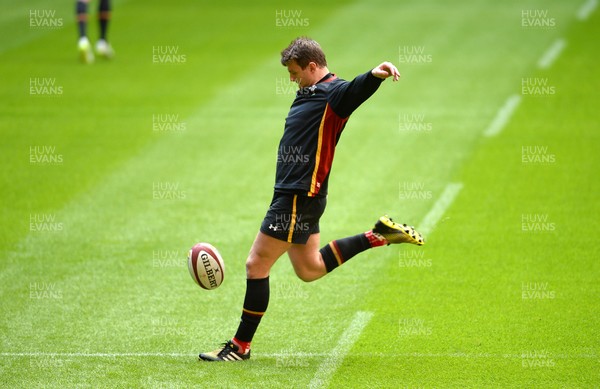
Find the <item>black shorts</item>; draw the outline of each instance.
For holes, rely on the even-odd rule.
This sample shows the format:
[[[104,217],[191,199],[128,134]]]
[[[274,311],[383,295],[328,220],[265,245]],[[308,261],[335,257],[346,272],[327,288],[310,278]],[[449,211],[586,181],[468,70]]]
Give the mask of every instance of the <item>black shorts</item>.
[[[319,233],[319,220],[324,212],[326,205],[326,197],[310,197],[298,194],[279,192],[275,191],[270,207],[266,214],[261,226],[260,231],[265,234],[280,240],[292,243],[305,244],[311,234]]]

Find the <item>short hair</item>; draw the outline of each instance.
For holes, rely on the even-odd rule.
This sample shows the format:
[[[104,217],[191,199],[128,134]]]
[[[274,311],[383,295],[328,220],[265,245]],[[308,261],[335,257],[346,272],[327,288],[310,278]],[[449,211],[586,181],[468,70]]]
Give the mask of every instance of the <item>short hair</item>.
[[[303,70],[311,62],[316,63],[320,68],[328,66],[325,55],[319,44],[312,39],[303,36],[295,39],[290,43],[290,45],[281,52],[281,62],[283,66],[287,66],[293,59]]]

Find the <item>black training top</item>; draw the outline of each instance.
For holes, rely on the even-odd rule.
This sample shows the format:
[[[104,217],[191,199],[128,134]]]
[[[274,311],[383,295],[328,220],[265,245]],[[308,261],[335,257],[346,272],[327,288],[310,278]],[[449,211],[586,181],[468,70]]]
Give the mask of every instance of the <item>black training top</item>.
[[[377,90],[383,80],[374,76],[370,71],[349,82],[329,73],[315,85],[299,89],[293,102],[285,122],[284,132],[280,142],[278,151],[275,190],[305,194],[309,196],[325,196],[336,145],[351,114]]]

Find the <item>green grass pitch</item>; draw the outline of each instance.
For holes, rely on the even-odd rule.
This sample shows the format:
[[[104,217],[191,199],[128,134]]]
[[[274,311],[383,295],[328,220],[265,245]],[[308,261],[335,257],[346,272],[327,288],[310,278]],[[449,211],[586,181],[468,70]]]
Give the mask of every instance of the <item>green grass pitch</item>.
[[[377,388],[599,387],[600,326],[599,161],[599,14],[594,0],[560,1],[353,1],[305,2],[115,1],[109,36],[117,53],[115,59],[86,66],[77,61],[73,2],[30,1],[26,3],[3,0],[0,21],[0,164],[0,297],[0,387],[56,387]],[[324,47],[331,70],[347,80],[387,59],[398,65],[403,78],[396,84],[389,81],[353,115],[337,148],[327,210],[321,222],[322,243],[367,230],[382,213],[427,230],[425,247],[390,246],[367,251],[319,281],[305,284],[296,278],[285,256],[271,270],[271,303],[253,343],[253,359],[239,364],[207,364],[195,359],[232,336],[238,323],[245,284],[244,260],[271,198],[277,145],[294,91],[279,60],[279,51],[298,35],[310,35]],[[226,281],[215,291],[203,291],[191,280],[186,267],[187,250],[199,240],[214,244],[226,259]],[[94,10],[89,28],[92,41],[98,36]]]

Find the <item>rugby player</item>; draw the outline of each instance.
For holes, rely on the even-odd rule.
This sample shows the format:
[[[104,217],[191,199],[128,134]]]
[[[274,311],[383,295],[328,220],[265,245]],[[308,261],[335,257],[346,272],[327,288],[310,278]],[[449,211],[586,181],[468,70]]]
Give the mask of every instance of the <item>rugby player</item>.
[[[377,90],[385,79],[399,80],[400,75],[397,68],[390,62],[384,62],[349,82],[339,78],[328,70],[325,54],[317,42],[307,37],[299,37],[281,52],[281,63],[287,68],[291,81],[297,83],[299,88],[286,119],[283,135],[279,144],[274,191],[272,201],[253,244],[246,262],[247,284],[240,323],[234,337],[212,352],[199,354],[199,359],[209,361],[240,361],[249,359],[251,341],[267,308],[269,300],[269,271],[279,257],[287,253],[298,277],[307,282],[319,279],[345,263],[358,253],[371,248],[397,243],[425,244],[423,238],[413,227],[396,223],[386,216],[380,217],[372,229],[360,234],[332,241],[320,248],[319,220],[325,210],[329,177],[336,145],[351,114]]]

